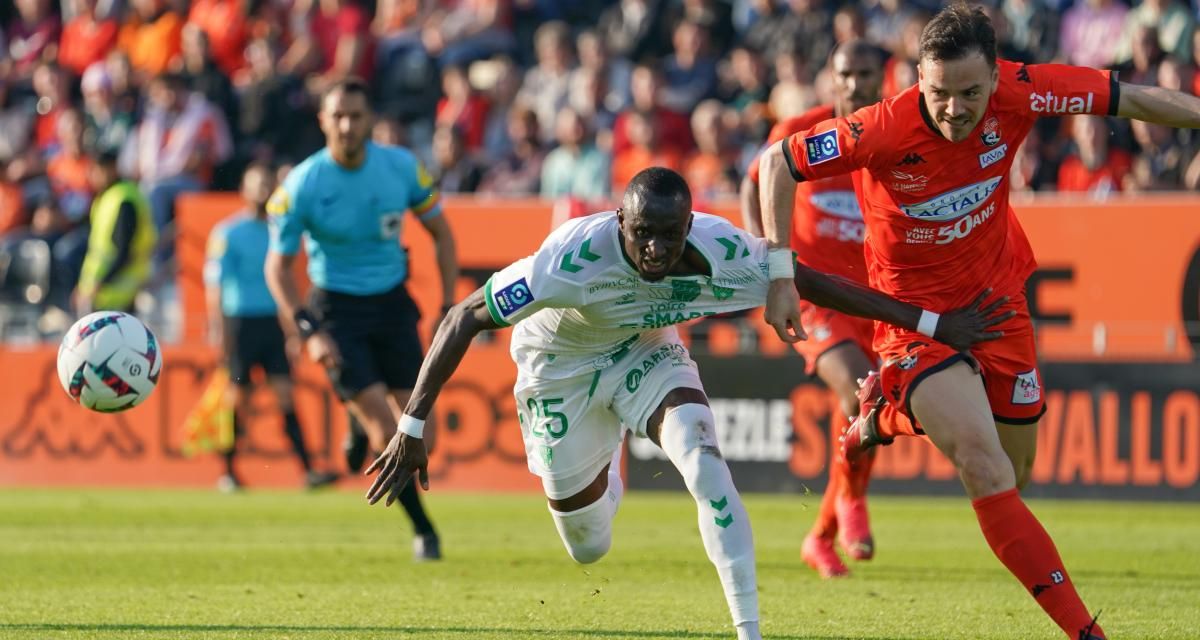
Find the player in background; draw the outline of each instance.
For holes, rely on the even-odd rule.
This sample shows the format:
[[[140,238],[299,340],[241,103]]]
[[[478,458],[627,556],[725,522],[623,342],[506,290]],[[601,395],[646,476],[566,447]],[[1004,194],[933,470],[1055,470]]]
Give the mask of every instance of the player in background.
[[[1072,114],[1114,115],[1181,127],[1200,127],[1200,99],[1167,89],[1121,83],[1108,71],[1062,65],[1024,65],[996,59],[996,34],[982,9],[959,4],[945,8],[927,24],[921,38],[917,86],[849,116],[826,121],[770,147],[760,158],[764,227],[771,247],[785,247],[789,243],[792,205],[797,182],[820,179],[852,171],[867,225],[866,252],[871,286],[924,309],[918,329],[877,324],[875,346],[885,365],[864,383],[864,405],[846,437],[846,453],[856,456],[865,446],[896,434],[879,431],[904,425],[904,420],[874,420],[875,413],[905,413],[956,465],[988,545],[1052,619],[1073,640],[1106,638],[1080,599],[1051,538],[1022,501],[1017,490],[1028,481],[1036,446],[1036,425],[1044,410],[1032,328],[1023,286],[1035,265],[1031,249],[1009,204],[1008,174],[1019,145],[1039,117]],[[959,305],[984,285],[994,288],[1012,318],[998,326],[1004,337],[962,352],[928,340],[940,323],[938,312]],[[788,282],[772,282],[765,316],[782,338],[793,342],[800,319],[797,296]],[[863,316],[852,304],[840,309]]]
[[[864,223],[849,174],[800,184],[795,195],[790,246],[801,263],[822,272],[837,275],[867,286],[867,274],[863,253]],[[802,543],[802,559],[825,578],[847,575],[848,570],[833,546],[836,538],[848,556],[861,561],[873,557],[874,545],[869,526],[866,498],[873,454],[854,466],[839,454],[830,461],[829,478],[815,522]],[[871,345],[874,327],[871,320],[844,314],[801,301],[801,322],[810,338],[792,345],[805,360],[808,375],[816,374],[837,396],[844,416],[851,419],[858,414],[858,381],[879,365]],[[775,125],[768,136],[768,145],[836,116],[844,116],[880,100],[882,83],[883,53],[864,40],[852,40],[837,45],[829,58],[836,103],[817,107]],[[751,164],[741,186],[741,208],[745,227],[757,236],[763,237],[758,185],[759,175],[757,162]]]
[[[715,424],[698,372],[673,325],[700,317],[757,307],[765,301],[769,274],[792,278],[805,289],[840,290],[844,286],[804,267],[795,272],[790,250],[768,255],[766,243],[718,217],[691,211],[691,192],[682,177],[669,169],[654,167],[639,172],[627,187],[620,210],[569,220],[550,234],[536,253],[493,274],[486,284],[452,309],[438,330],[394,439],[366,472],[381,472],[366,495],[372,504],[386,496],[389,505],[416,472],[421,485],[428,487],[427,456],[422,438],[424,425],[438,394],[479,332],[515,324],[510,349],[518,371],[514,392],[530,471],[541,478],[552,519],[570,556],[582,564],[598,561],[610,549],[612,522],[624,492],[619,470],[620,450],[626,429],[659,445],[682,476],[696,504],[702,543],[718,573],[739,639],[760,639],[753,542],[748,516],[718,448]],[[942,338],[965,346],[994,335],[986,313],[975,305],[954,314]],[[862,287],[845,288],[884,319],[915,328],[921,310]]]
[[[217,224],[209,236],[204,276],[209,317],[209,334],[213,344],[223,351],[231,382],[234,408],[234,441],[224,456],[225,472],[218,481],[218,487],[227,492],[242,487],[234,468],[238,437],[247,421],[253,384],[250,377],[252,368],[260,367],[272,390],[284,419],[285,434],[304,472],[304,484],[309,490],[336,482],[337,474],[314,470],[305,445],[301,425],[294,409],[290,361],[293,353],[299,354],[299,338],[294,334],[285,338],[276,304],[267,286],[263,269],[269,242],[266,205],[275,186],[273,173],[268,165],[255,163],[249,166],[243,174],[241,193],[246,208]]]
[[[404,286],[409,268],[407,252],[400,246],[405,213],[409,209],[433,238],[443,293],[443,309],[450,306],[458,273],[453,234],[442,212],[437,189],[417,158],[405,148],[375,145],[367,140],[373,123],[366,84],[349,78],[335,83],[322,98],[319,118],[327,145],[293,169],[268,202],[271,242],[265,266],[267,282],[281,312],[304,340],[308,355],[325,367],[336,391],[365,429],[371,448],[381,453],[394,433],[402,408],[406,405],[422,361],[422,347],[418,333],[419,310]],[[441,558],[440,541],[413,485],[399,499],[415,528],[414,557],[419,560]],[[314,286],[308,305],[301,305],[291,267],[304,234],[309,276]]]

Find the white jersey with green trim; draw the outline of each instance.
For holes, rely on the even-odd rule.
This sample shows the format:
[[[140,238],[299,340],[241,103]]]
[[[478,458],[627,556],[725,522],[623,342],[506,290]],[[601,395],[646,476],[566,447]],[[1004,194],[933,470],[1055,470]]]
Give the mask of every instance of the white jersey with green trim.
[[[537,252],[492,275],[485,286],[485,299],[492,318],[500,326],[516,325],[511,342],[511,353],[522,372],[545,378],[562,379],[609,367],[640,336],[651,338],[653,332],[674,332],[673,325],[702,317],[763,306],[768,286],[766,241],[751,235],[718,216],[695,212],[687,241],[708,261],[711,275],[669,276],[658,282],[643,281],[623,251],[616,212],[610,211],[569,221],[549,235]]]

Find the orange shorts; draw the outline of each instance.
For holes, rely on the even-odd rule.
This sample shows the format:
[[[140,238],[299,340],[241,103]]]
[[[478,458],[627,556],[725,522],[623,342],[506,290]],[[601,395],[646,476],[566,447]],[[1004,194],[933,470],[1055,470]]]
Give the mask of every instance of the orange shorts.
[[[960,361],[965,361],[981,374],[992,413],[996,421],[1011,424],[1035,424],[1046,410],[1042,393],[1042,378],[1038,367],[1033,328],[1025,298],[1016,296],[1000,310],[1015,310],[1018,314],[998,327],[1004,334],[1001,338],[977,344],[967,353],[956,351],[921,334],[887,325],[880,325],[876,341],[879,355],[884,364],[881,370],[881,381],[885,398],[917,423],[910,406],[912,392],[922,380]]]
[[[831,349],[844,343],[852,343],[858,345],[873,363],[876,359],[872,347],[874,332],[874,321],[848,315],[815,305],[802,299],[801,304],[801,323],[808,335],[808,339],[794,344],[795,350],[806,360],[806,372],[810,375],[814,375],[818,358]]]

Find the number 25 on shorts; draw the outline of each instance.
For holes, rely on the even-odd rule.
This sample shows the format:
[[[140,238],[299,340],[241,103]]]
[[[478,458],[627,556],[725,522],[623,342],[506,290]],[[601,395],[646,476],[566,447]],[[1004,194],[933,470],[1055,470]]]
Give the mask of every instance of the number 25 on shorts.
[[[550,398],[542,399],[539,406],[538,400],[530,397],[526,402],[531,415],[531,435],[543,438],[548,434],[552,438],[561,438],[566,435],[569,427],[567,416],[563,413],[552,410],[565,402],[560,398]]]

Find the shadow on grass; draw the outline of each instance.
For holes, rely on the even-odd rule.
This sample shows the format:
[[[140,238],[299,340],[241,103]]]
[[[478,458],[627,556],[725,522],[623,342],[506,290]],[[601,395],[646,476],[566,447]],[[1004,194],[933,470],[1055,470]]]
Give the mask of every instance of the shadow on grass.
[[[204,633],[295,634],[324,633],[384,633],[405,636],[424,636],[435,634],[474,637],[484,633],[517,637],[645,638],[728,639],[732,633],[712,633],[675,630],[651,631],[591,629],[523,629],[476,627],[398,627],[376,626],[242,625],[159,624],[83,623],[12,623],[0,625],[0,636],[4,631],[53,632],[83,632]],[[889,640],[883,637],[867,636],[782,635],[769,634],[771,640]]]
[[[934,582],[966,582],[989,581],[999,578],[1010,580],[1009,575],[1003,567],[998,564],[995,568],[935,567],[924,568],[911,566],[875,565],[869,569],[869,578],[879,580],[909,582],[920,580]],[[1167,584],[1195,588],[1200,584],[1200,573],[1123,570],[1112,570],[1086,566],[1075,567],[1075,580],[1112,582],[1151,581],[1157,585]]]

